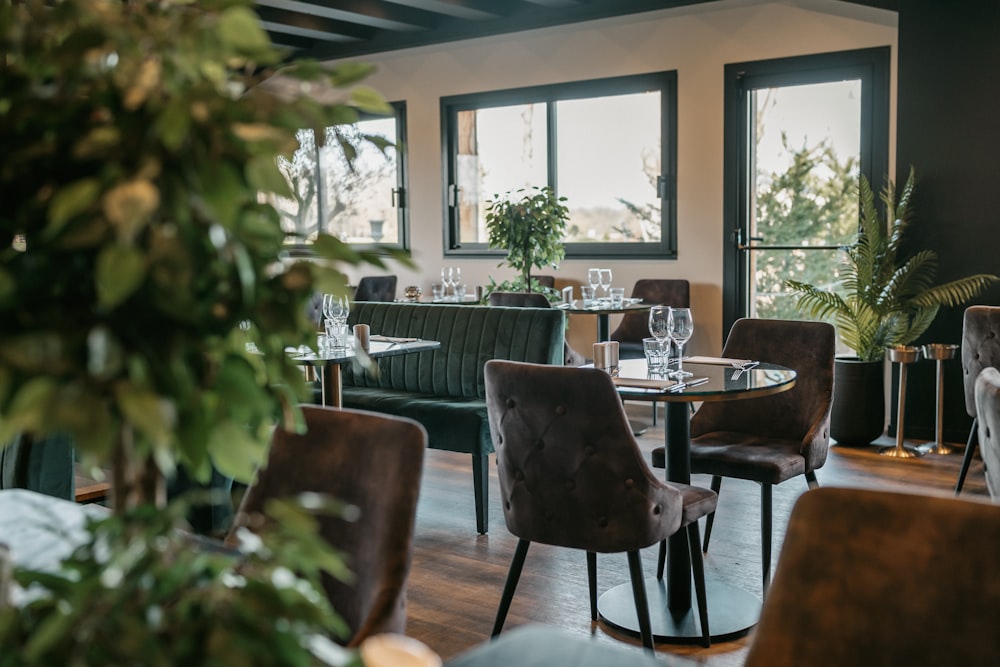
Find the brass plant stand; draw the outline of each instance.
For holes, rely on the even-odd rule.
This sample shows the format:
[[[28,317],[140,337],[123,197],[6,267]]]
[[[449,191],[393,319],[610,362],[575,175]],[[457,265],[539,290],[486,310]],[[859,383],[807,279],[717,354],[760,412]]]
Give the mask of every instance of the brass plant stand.
[[[936,401],[935,442],[926,451],[937,454],[951,454],[955,449],[943,443],[943,365],[944,361],[955,357],[960,346],[953,344],[930,343],[922,346],[922,354],[924,358],[936,361]]]
[[[890,457],[903,459],[923,456],[926,452],[912,445],[904,445],[904,427],[907,368],[908,364],[915,362],[920,358],[920,349],[914,346],[899,345],[887,348],[887,356],[891,362],[898,363],[900,368],[899,381],[896,435],[896,447],[886,447],[879,450],[879,454]]]

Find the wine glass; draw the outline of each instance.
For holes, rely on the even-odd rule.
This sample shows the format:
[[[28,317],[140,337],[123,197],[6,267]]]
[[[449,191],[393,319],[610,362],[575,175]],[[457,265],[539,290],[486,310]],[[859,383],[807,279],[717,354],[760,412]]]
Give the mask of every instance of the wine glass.
[[[451,279],[454,297],[456,301],[461,301],[464,294],[460,296],[459,293],[459,285],[463,284],[461,267],[455,266],[452,270]]]
[[[676,375],[679,377],[684,377],[692,375],[682,369],[683,348],[687,341],[692,337],[694,325],[690,308],[671,308],[671,320],[669,326],[669,334],[671,339],[677,348],[678,354],[678,361]]]
[[[443,292],[442,296],[443,300],[448,300],[449,290],[454,284],[453,267],[442,267],[441,272],[441,279],[443,287]]]
[[[331,320],[337,324],[345,324],[348,317],[350,309],[350,303],[347,296],[340,296],[332,294],[325,294],[323,298],[323,312],[326,319]]]
[[[611,269],[599,269],[599,283],[604,292],[605,298],[609,297],[612,283],[612,273]]]
[[[650,335],[656,339],[662,351],[670,336],[671,306],[656,305],[651,307],[649,314],[649,327]]]
[[[593,291],[596,296],[597,289],[600,284],[600,269],[596,268],[590,268],[587,275],[588,283],[593,290]]]

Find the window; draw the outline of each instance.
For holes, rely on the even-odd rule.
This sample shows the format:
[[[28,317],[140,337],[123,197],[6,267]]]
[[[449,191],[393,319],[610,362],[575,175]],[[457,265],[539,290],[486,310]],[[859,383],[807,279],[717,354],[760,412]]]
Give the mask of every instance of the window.
[[[676,72],[650,74],[441,98],[446,161],[446,255],[489,254],[485,218],[488,202],[515,189],[549,185],[565,199],[571,215],[565,240],[567,258],[606,257],[676,258],[675,197]]]
[[[362,118],[356,124],[327,128],[324,146],[318,146],[313,130],[301,130],[298,134],[300,146],[291,159],[279,158],[279,167],[291,186],[294,199],[276,198],[272,203],[278,211],[287,237],[286,243],[294,249],[306,251],[320,229],[348,243],[361,246],[385,245],[408,248],[405,155],[399,148],[405,145],[405,104],[394,103],[395,116]],[[353,165],[349,165],[335,137],[338,132],[358,148]],[[385,150],[363,139],[366,135],[388,144]]]

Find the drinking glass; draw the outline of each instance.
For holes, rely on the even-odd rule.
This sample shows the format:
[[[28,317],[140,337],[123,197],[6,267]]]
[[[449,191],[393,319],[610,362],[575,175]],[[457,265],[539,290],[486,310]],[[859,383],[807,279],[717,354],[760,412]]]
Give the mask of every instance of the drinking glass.
[[[609,297],[612,283],[612,273],[611,269],[600,269],[600,285],[604,291],[605,297]]]
[[[679,377],[685,377],[693,374],[683,371],[682,367],[683,349],[687,341],[692,337],[694,325],[690,308],[672,308],[669,329],[669,334],[671,339],[677,348],[678,354],[678,361],[676,375]]]
[[[670,322],[671,306],[655,305],[649,310],[649,330],[652,337],[656,339],[661,348],[664,348],[664,356],[669,357]]]
[[[449,292],[449,288],[454,284],[453,269],[452,267],[442,267],[441,272],[441,277],[443,288],[443,299],[447,300]]]
[[[348,317],[350,309],[350,302],[348,297],[331,294],[325,294],[323,298],[323,313],[325,318],[329,319],[338,324],[345,324]]]
[[[600,269],[596,268],[590,268],[587,275],[588,283],[593,291],[596,296],[596,291],[600,284]]]

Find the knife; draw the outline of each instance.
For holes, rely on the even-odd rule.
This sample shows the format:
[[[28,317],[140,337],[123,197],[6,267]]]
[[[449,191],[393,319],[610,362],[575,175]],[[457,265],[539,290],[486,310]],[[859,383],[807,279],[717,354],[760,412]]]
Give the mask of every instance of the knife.
[[[666,390],[672,393],[681,391],[687,388],[697,386],[705,383],[709,381],[709,377],[702,377],[700,378],[695,378],[671,386]]]

